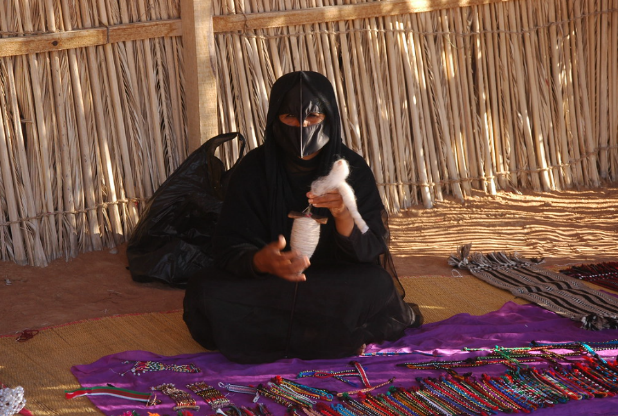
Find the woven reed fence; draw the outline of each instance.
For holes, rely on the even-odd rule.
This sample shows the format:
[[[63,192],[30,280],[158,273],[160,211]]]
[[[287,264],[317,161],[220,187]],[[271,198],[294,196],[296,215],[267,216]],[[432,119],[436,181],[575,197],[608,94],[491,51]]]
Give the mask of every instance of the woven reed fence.
[[[499,189],[525,188],[539,191],[600,186],[602,179],[618,179],[618,1],[539,0],[458,2],[483,4],[404,14],[408,2],[365,3],[357,0],[302,0],[298,2],[222,1],[216,5],[215,15],[237,14],[237,20],[227,16],[215,21],[217,56],[222,129],[246,132],[252,147],[259,144],[265,121],[268,90],[274,79],[289,71],[304,69],[322,72],[333,82],[340,102],[345,142],[368,160],[380,185],[383,199],[392,212],[420,203],[428,207],[448,193],[461,201],[475,188],[493,194]],[[295,25],[280,26],[286,14],[274,12],[286,9],[304,9],[290,19]],[[312,10],[318,19],[332,15],[334,21],[312,21]],[[352,17],[356,14],[368,17],[342,21],[340,16]],[[334,9],[327,13],[319,11],[322,6]],[[258,13],[268,12],[269,20]]]
[[[324,73],[334,84],[341,110],[344,141],[369,161],[387,206],[392,213],[419,203],[428,208],[448,194],[462,201],[474,188],[492,194],[499,190],[523,189],[546,190],[596,186],[618,178],[618,0],[471,0],[423,2],[412,0],[387,0],[380,2],[301,0],[292,2],[226,1],[213,1],[212,32],[190,34],[212,45],[214,100],[206,103],[217,110],[198,121],[212,123],[216,132],[242,131],[252,149],[261,143],[271,84],[281,75],[292,70],[314,70]],[[182,30],[187,31],[185,17],[180,21],[180,8],[194,0],[39,0],[11,0],[0,5],[0,259],[43,266],[51,259],[116,245],[126,240],[139,218],[140,206],[195,146],[191,112],[196,88],[184,80],[209,62],[184,68]],[[229,165],[237,156],[238,146],[230,145],[220,155]],[[203,24],[210,16],[196,16]]]
[[[116,246],[127,238],[139,219],[139,203],[149,197],[187,155],[183,100],[182,42],[173,24],[154,26],[145,23],[180,17],[178,1],[36,0],[0,1],[0,34],[7,40],[0,44],[0,117],[0,259],[41,266],[58,257],[73,257],[82,252]]]

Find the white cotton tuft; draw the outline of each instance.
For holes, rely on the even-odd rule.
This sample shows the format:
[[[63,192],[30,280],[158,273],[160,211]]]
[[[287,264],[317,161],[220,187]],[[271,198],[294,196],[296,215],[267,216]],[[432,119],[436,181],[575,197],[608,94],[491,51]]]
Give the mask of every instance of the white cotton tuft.
[[[335,161],[328,175],[317,179],[312,183],[311,188],[312,193],[319,196],[326,194],[328,191],[339,188],[340,184],[345,182],[349,174],[349,167],[348,162],[344,159],[340,159]]]
[[[355,196],[352,187],[345,181],[339,185],[338,189],[343,199],[344,203],[350,212],[356,224],[360,230],[363,234],[368,231],[369,227],[368,226],[358,211]]]
[[[367,232],[369,228],[364,220],[358,211],[355,195],[353,189],[346,181],[350,172],[348,162],[344,159],[340,159],[334,162],[330,173],[326,176],[319,178],[312,183],[311,189],[313,194],[320,196],[333,189],[337,189],[341,195],[344,203],[350,212],[356,224],[363,234]]]
[[[313,255],[318,243],[320,235],[320,224],[309,216],[305,217],[301,217],[294,219],[292,228],[290,245],[292,249],[297,251],[309,258]]]

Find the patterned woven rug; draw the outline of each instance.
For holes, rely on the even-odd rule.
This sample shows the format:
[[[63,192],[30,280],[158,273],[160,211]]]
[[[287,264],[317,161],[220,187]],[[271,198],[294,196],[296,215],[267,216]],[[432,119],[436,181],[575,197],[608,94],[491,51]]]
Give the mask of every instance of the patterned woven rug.
[[[576,266],[572,266],[559,272],[577,279],[589,282],[614,291],[618,291],[618,262],[603,262],[605,263],[589,264],[583,264]]]
[[[584,328],[594,330],[618,328],[618,297],[596,290],[569,276],[540,267],[541,259],[527,259],[519,257],[517,253],[496,252],[485,254],[477,252],[471,252],[471,244],[461,246],[457,254],[453,254],[449,259],[449,264],[456,267],[469,270],[474,276],[496,287],[507,290],[514,295],[539,305],[558,314],[580,322]]]

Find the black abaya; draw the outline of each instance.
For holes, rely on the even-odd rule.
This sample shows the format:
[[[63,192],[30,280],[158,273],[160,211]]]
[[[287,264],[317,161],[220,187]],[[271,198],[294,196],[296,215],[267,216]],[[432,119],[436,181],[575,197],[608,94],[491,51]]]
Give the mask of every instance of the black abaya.
[[[385,212],[372,172],[363,158],[343,145],[340,138],[338,109],[330,83],[320,74],[303,72],[282,77],[273,87],[266,131],[265,144],[248,153],[237,166],[230,181],[213,241],[216,266],[196,274],[189,280],[184,303],[184,319],[194,339],[208,349],[217,349],[233,361],[250,363],[267,362],[286,357],[294,357],[306,359],[351,356],[364,344],[399,338],[405,328],[421,320],[404,301],[398,280],[383,267],[385,259],[389,259],[386,239]],[[350,175],[347,180],[355,192],[359,211],[370,230],[363,234],[355,225],[349,238],[337,233],[334,220],[329,211],[314,209],[315,213],[329,217],[328,222],[321,226],[319,243],[311,259],[311,266],[305,270],[306,281],[300,282],[295,296],[296,284],[272,275],[256,273],[253,267],[253,254],[282,234],[289,243],[293,220],[286,216],[291,211],[303,211],[308,205],[306,194],[312,181],[328,172],[335,159],[345,158],[350,166]],[[327,142],[316,158],[307,161],[290,157],[272,139],[272,125],[277,122],[277,114],[281,99],[298,81],[299,77],[317,89],[313,93],[320,97],[327,122],[321,127]]]

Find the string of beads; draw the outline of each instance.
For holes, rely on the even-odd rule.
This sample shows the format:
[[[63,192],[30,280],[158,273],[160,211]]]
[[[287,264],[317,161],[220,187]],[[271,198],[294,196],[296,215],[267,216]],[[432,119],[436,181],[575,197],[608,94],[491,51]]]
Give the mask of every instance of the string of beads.
[[[150,389],[160,391],[164,394],[171,398],[176,404],[173,408],[173,410],[180,410],[184,409],[193,410],[199,410],[200,406],[197,405],[196,401],[189,393],[179,389],[175,387],[174,383],[166,383],[153,387]]]
[[[380,416],[457,415],[482,416],[498,413],[527,413],[540,409],[574,401],[615,396],[618,392],[618,365],[615,360],[602,357],[596,352],[603,349],[616,349],[618,342],[614,340],[596,343],[587,342],[555,343],[551,344],[533,343],[527,347],[480,349],[465,350],[489,352],[484,356],[468,360],[436,361],[420,363],[403,363],[408,368],[445,369],[445,373],[436,377],[416,378],[416,385],[408,388],[392,386],[385,393],[373,394],[374,390],[394,381],[394,379],[372,386],[365,370],[359,362],[353,361],[349,363],[353,368],[341,370],[309,370],[299,373],[298,377],[333,378],[348,384],[356,384],[360,389],[343,393],[312,387],[278,376],[256,387],[220,383],[218,387],[224,387],[229,391],[248,394],[274,401],[286,408],[286,416]],[[216,389],[206,384],[197,382],[186,386],[220,414],[226,416],[272,416],[263,404],[257,404],[254,409],[234,405]],[[176,409],[198,409],[190,395],[175,388],[172,383],[152,388],[161,391],[176,401]],[[502,364],[508,369],[499,376],[459,374],[453,369],[459,367],[478,367],[491,364]],[[524,363],[544,362],[543,366],[530,367]],[[355,377],[361,382],[351,382]]]
[[[202,398],[213,410],[221,409],[232,404],[229,399],[224,396],[220,391],[209,385],[204,382],[196,382],[191,384],[187,384],[186,387]]]
[[[155,361],[135,361],[134,364],[130,370],[126,370],[137,376],[141,375],[147,372],[170,371],[184,373],[196,373],[201,372],[199,368],[193,364],[185,364],[181,365],[173,364],[167,364]],[[129,363],[132,361],[126,361],[122,363]],[[122,377],[126,372],[121,374]]]

